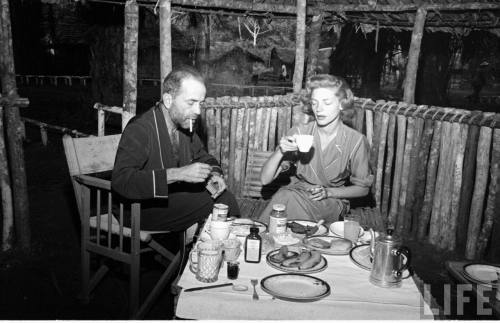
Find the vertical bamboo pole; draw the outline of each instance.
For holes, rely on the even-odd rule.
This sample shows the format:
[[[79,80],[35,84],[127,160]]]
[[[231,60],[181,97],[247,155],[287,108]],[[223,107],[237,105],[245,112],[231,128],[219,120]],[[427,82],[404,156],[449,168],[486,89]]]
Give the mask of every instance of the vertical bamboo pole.
[[[456,140],[456,144],[454,144],[455,152],[454,151],[455,156],[453,174],[453,185],[451,195],[452,198],[451,203],[451,209],[449,223],[449,229],[445,234],[444,242],[446,240],[448,250],[454,250],[456,245],[456,240],[457,220],[459,211],[460,195],[463,178],[462,174],[463,172],[463,168],[464,154],[467,137],[468,128],[467,124],[453,123],[453,132],[454,140]]]
[[[406,74],[404,84],[404,92],[403,101],[409,103],[414,103],[415,90],[418,67],[419,56],[420,52],[421,43],[424,31],[424,27],[427,13],[427,9],[419,8],[416,13],[414,25],[412,33],[407,65],[406,68]]]
[[[232,134],[236,139],[236,143],[234,157],[234,161],[235,166],[233,183],[234,181],[236,190],[233,190],[233,193],[239,195],[243,188],[241,187],[243,184],[242,178],[244,177],[245,169],[242,161],[243,159],[244,137],[244,130],[245,122],[244,118],[246,109],[242,108],[233,108],[233,115],[236,114],[236,128],[234,132],[232,130]]]
[[[478,235],[480,231],[483,211],[483,207],[486,190],[489,165],[490,146],[492,135],[492,129],[483,125],[480,129],[479,141],[476,160],[476,175],[470,213],[465,254],[466,259],[473,259],[477,258],[477,252],[476,247],[478,239]]]
[[[23,129],[18,106],[9,104],[5,108],[5,119],[10,170],[10,175],[13,180],[14,216],[15,229],[17,241],[21,250],[28,251],[31,246],[31,233],[29,219],[29,206],[25,167],[24,154],[22,142]],[[17,92],[15,74],[14,56],[12,42],[12,38],[9,3],[9,0],[1,0],[0,5],[0,32],[0,75],[3,95],[14,98],[17,97]]]
[[[364,119],[365,112],[363,108],[355,108],[355,117],[354,128],[358,131],[362,133],[363,133],[363,129]]]
[[[319,48],[321,37],[321,29],[323,21],[323,14],[312,16],[312,20],[310,28],[309,50],[308,52],[307,77],[308,78],[316,74],[316,70],[318,63],[318,58]]]
[[[266,150],[268,149],[269,138],[270,126],[271,112],[271,108],[265,108],[264,111],[263,127],[262,128],[263,136],[263,140],[261,144],[261,149],[265,151]]]
[[[160,61],[161,79],[161,83],[163,86],[164,79],[172,69],[172,55],[171,32],[171,0],[159,0],[160,2],[159,6],[160,40]]]
[[[464,155],[463,181],[460,194],[459,211],[457,219],[456,242],[456,251],[461,254],[465,253],[465,251],[469,221],[469,215],[472,198],[474,183],[476,164],[476,159],[479,136],[479,126],[471,125],[469,127]]]
[[[422,241],[427,234],[427,230],[431,216],[435,190],[440,148],[441,136],[441,122],[435,120],[432,140],[430,150],[426,176],[426,181],[424,197],[418,227],[418,238]]]
[[[305,54],[305,47],[306,25],[306,0],[297,0],[297,11],[296,44],[295,63],[293,79],[293,89],[294,93],[298,93],[301,90],[302,86],[304,70]]]
[[[217,144],[215,138],[216,138],[215,127],[215,112],[216,108],[210,107],[206,109],[206,122],[207,144],[207,148],[209,153],[214,156],[215,156],[217,159],[221,157],[216,155],[216,146]]]
[[[273,150],[274,150],[276,146],[277,136],[278,115],[278,108],[274,106],[271,109],[270,125],[269,130],[269,135],[268,150],[272,151]],[[278,137],[278,141],[282,138]]]
[[[377,165],[381,166],[376,168],[375,185],[375,199],[377,207],[380,209],[382,202],[382,182],[384,166],[385,149],[387,141],[387,133],[389,121],[389,114],[384,112],[382,115],[382,121],[380,135],[380,140],[377,159]]]
[[[417,178],[418,157],[424,124],[424,120],[416,116],[414,128],[415,127],[411,150],[410,159],[408,182],[407,196],[404,208],[405,220],[405,227],[408,233],[412,232],[417,227],[418,221],[418,213],[413,213],[413,208],[415,201],[416,182]]]
[[[391,190],[392,168],[394,160],[394,152],[395,130],[396,118],[395,114],[389,114],[389,120],[387,140],[387,156],[384,170],[383,189],[382,202],[381,213],[383,218],[388,222],[389,204],[391,196]],[[382,167],[382,165],[379,166]]]
[[[222,141],[221,143],[222,133],[222,123],[221,114],[222,106],[219,106],[214,109],[215,115],[214,125],[215,127],[215,157],[220,161],[222,157],[221,154],[221,149]]]
[[[242,188],[245,179],[246,173],[246,167],[248,155],[249,143],[250,145],[249,139],[250,125],[251,115],[250,110],[252,109],[247,106],[243,109],[244,116],[242,131],[242,138],[241,161],[241,165],[242,169],[240,181],[241,183],[240,188]]]
[[[365,112],[366,128],[366,136],[371,149],[372,146],[373,138],[373,111],[367,109]],[[371,160],[371,155],[370,158]]]
[[[407,128],[405,141],[404,152],[401,174],[401,186],[398,203],[398,211],[396,225],[396,229],[398,233],[406,235],[408,230],[406,217],[410,217],[407,211],[407,193],[409,184],[410,166],[410,159],[412,152],[413,142],[414,138],[415,122],[415,118],[409,117],[411,118],[407,118]]]
[[[439,235],[437,242],[440,249],[444,249],[447,248],[448,242],[445,237],[449,234],[449,228],[451,216],[452,190],[453,192],[454,180],[453,176],[456,157],[455,159],[456,150],[459,144],[457,139],[461,138],[457,132],[453,132],[460,128],[454,128],[450,122],[444,122],[444,126],[447,131],[448,136],[445,140],[443,149],[445,150],[445,159],[439,162],[445,165],[444,171],[443,186],[438,188],[442,192],[441,197],[441,202],[439,212],[440,222]]]
[[[227,180],[228,180],[229,184],[233,185],[232,180],[232,174],[230,174],[230,169],[229,165],[232,159],[229,153],[230,149],[230,133],[229,133],[231,125],[230,124],[231,119],[230,112],[230,107],[224,107],[221,112],[221,122],[222,126],[221,133],[222,138],[221,139],[221,155],[220,159],[222,168]]]
[[[406,136],[406,118],[401,115],[397,115],[397,141],[396,158],[392,191],[391,207],[389,212],[388,221],[388,225],[395,228],[396,222],[396,218],[398,211],[398,204],[401,185],[401,179],[403,163],[405,142]]]
[[[2,200],[1,198],[2,212],[2,251],[8,251],[14,246],[14,218],[12,200],[12,194],[11,183],[9,175],[9,168],[7,154],[4,137],[3,114],[3,106],[0,104],[0,185]]]
[[[122,125],[122,130],[123,130],[130,115],[136,115],[137,95],[137,73],[138,51],[138,40],[139,18],[139,7],[136,2],[136,0],[128,0],[125,4],[124,31],[124,54],[123,93],[123,104]]]
[[[229,162],[229,172],[227,175],[228,181],[231,185],[227,184],[231,192],[235,192],[239,191],[239,172],[238,175],[236,169],[240,167],[236,162],[237,136],[236,137],[237,132],[238,120],[238,109],[234,106],[230,108],[230,127],[229,134],[230,138],[229,143],[229,155],[233,162]]]
[[[435,190],[433,199],[429,230],[429,242],[434,245],[438,245],[441,232],[442,215],[441,210],[443,203],[443,196],[449,194],[449,191],[444,191],[446,186],[446,177],[448,165],[447,164],[449,155],[447,154],[449,146],[448,140],[451,136],[451,124],[448,122],[441,122],[441,134],[439,150],[439,158],[436,181],[435,184]]]
[[[433,132],[433,122],[429,119],[424,119],[424,127],[421,139],[419,143],[418,152],[416,172],[415,194],[412,214],[413,212],[413,225],[412,223],[413,236],[416,238],[418,234],[418,230],[421,214],[425,191],[426,181],[426,172]]]
[[[498,210],[500,210],[500,129],[494,129],[492,151],[489,192],[485,213],[485,224],[483,227],[478,244],[478,252],[481,256],[484,249],[483,246],[488,242],[483,242],[491,233],[491,241],[498,241],[500,231],[498,230],[500,227],[500,218],[498,215]],[[492,243],[490,249],[489,258],[494,259],[498,259],[498,256],[500,249],[499,243]],[[486,225],[491,223],[491,228]]]

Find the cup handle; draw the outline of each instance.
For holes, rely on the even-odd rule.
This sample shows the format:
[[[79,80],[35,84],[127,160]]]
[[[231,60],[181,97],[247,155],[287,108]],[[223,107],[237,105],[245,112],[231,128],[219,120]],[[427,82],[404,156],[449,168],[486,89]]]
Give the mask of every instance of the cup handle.
[[[405,270],[409,270],[410,265],[411,261],[411,254],[410,249],[404,246],[399,248],[398,248],[395,253],[396,257],[401,257],[401,255],[404,255],[406,259],[405,263],[397,270],[396,271],[396,275],[400,277],[404,271]],[[405,279],[411,276],[411,274],[407,275],[401,279]]]
[[[192,267],[192,270],[197,271],[197,268],[198,262],[193,260],[193,254],[198,252],[196,251],[198,250],[192,250],[189,254],[189,259],[191,264],[190,267]]]

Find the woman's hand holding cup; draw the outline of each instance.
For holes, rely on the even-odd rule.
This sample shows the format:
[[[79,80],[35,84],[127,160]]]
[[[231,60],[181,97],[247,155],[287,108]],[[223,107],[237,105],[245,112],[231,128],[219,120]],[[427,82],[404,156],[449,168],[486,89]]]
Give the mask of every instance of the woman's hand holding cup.
[[[293,152],[298,150],[298,146],[297,145],[295,136],[285,136],[280,139],[279,147],[280,151],[284,154],[287,152]]]

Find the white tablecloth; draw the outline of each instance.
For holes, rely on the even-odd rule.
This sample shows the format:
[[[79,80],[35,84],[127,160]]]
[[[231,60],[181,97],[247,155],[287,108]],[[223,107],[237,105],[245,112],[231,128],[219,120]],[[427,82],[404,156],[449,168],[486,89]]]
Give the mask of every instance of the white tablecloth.
[[[184,289],[232,282],[248,286],[248,290],[244,292],[239,292],[232,290],[232,286],[191,292],[181,292],[177,303],[176,316],[180,318],[212,320],[227,319],[245,319],[249,320],[266,319],[270,320],[317,319],[329,320],[336,319],[433,319],[430,308],[424,300],[412,278],[404,280],[401,288],[383,288],[375,286],[369,282],[369,271],[357,267],[350,259],[349,255],[337,256],[324,255],[328,262],[328,268],[322,272],[310,275],[320,278],[328,283],[331,288],[331,294],[319,301],[303,303],[286,301],[274,298],[260,288],[260,280],[270,275],[284,273],[267,265],[264,254],[260,264],[245,263],[242,252],[240,256],[240,271],[238,279],[233,281],[226,278],[227,269],[225,263],[221,268],[218,281],[210,284],[198,282],[193,274],[189,269],[189,264],[185,267],[178,284]],[[250,283],[250,279],[259,279],[257,289],[260,299],[256,301],[252,300],[253,289]]]

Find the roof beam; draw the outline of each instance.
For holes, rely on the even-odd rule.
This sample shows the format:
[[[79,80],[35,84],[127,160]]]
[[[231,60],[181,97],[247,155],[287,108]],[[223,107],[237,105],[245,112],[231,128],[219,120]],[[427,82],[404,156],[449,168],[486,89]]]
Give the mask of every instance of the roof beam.
[[[257,3],[253,3],[253,1],[237,0],[172,0],[172,5],[175,6],[203,7],[212,8],[219,8],[255,12],[264,12],[296,15],[297,11],[296,6],[283,4]],[[310,15],[317,14],[319,11],[314,7],[307,7],[307,14]]]
[[[385,5],[378,5],[374,6],[366,5],[344,4],[324,4],[320,7],[325,11],[343,11],[366,12],[391,12],[414,11],[420,8],[424,9],[428,11],[434,10],[449,11],[472,10],[500,10],[500,3],[469,2],[470,3],[453,3],[431,4],[421,4],[423,5],[411,4]]]

